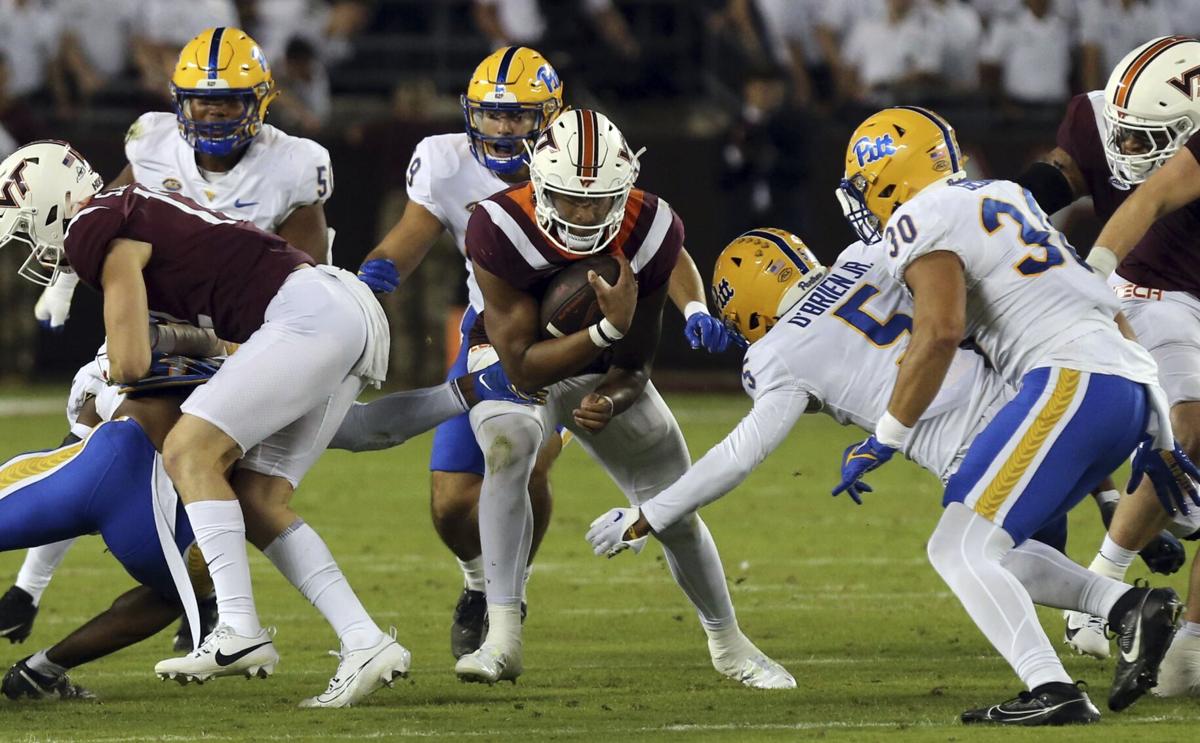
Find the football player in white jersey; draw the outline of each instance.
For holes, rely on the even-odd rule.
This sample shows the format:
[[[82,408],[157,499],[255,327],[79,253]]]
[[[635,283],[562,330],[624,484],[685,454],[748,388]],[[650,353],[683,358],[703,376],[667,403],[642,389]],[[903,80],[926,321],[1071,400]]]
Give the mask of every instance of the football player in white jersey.
[[[449,375],[465,372],[469,345],[465,337],[484,305],[466,253],[465,237],[467,222],[479,200],[529,179],[526,148],[563,108],[563,85],[551,64],[535,50],[516,46],[497,49],[477,66],[461,100],[467,131],[428,137],[416,146],[406,174],[409,202],[401,219],[365,259],[359,277],[378,293],[391,292],[416,269],[443,230],[450,232],[466,264],[469,306],[462,320],[460,348]],[[437,533],[459,561],[465,580],[451,624],[451,651],[456,658],[476,650],[481,644],[486,611],[477,511],[484,459],[465,415],[437,427],[431,459],[431,514]],[[687,319],[685,333],[692,347],[720,353],[730,340],[723,326],[708,313],[702,281],[692,259],[684,251],[671,278],[670,297]],[[535,517],[531,558],[536,552],[549,521],[552,500],[547,474],[564,441],[551,435],[542,450],[528,487]],[[369,405],[355,409],[357,415],[372,417]],[[375,429],[387,426],[383,410]]]
[[[1017,393],[975,439],[945,491],[945,511],[928,544],[929,559],[985,635],[1019,675],[1030,692],[1006,702],[963,714],[964,722],[1047,724],[1096,721],[1100,713],[1071,681],[1038,622],[1029,594],[1001,564],[1006,554],[1049,521],[1067,511],[1134,451],[1134,481],[1148,474],[1170,509],[1197,495],[1188,474],[1199,474],[1173,439],[1165,395],[1157,381],[1157,367],[1149,353],[1118,330],[1119,304],[1102,279],[1081,261],[1028,192],[1010,181],[966,181],[954,132],[942,118],[924,109],[901,106],[875,113],[855,130],[847,149],[845,174],[837,193],[848,220],[865,243],[876,244],[889,271],[914,297],[912,338],[897,375],[886,410],[871,437],[846,451],[836,492],[854,489],[861,478],[906,445],[918,420],[936,396],[960,342],[969,337]],[[1182,606],[1172,590],[1160,588],[1143,596],[1137,633],[1121,633],[1117,676],[1107,702],[1114,711],[1127,707],[1152,686]]]
[[[319,263],[328,263],[329,240],[323,205],[333,191],[332,173],[328,151],[312,140],[291,136],[264,122],[270,104],[278,94],[268,63],[256,42],[239,28],[219,27],[203,31],[183,47],[170,84],[175,113],[151,112],[142,115],[130,128],[124,142],[128,163],[110,187],[136,182],[153,189],[182,194],[199,203],[282,236]],[[17,643],[30,634],[40,598],[71,541],[30,550],[13,587],[0,599],[0,636]],[[81,437],[100,420],[92,407],[82,408],[105,384],[95,363],[79,371],[67,408],[73,436]],[[34,312],[45,328],[61,329],[69,314],[71,300],[78,278],[65,270],[39,299]],[[176,650],[191,649],[191,632],[181,624],[175,640]],[[215,602],[203,601],[204,637],[215,618]]]
[[[756,229],[733,240],[717,259],[712,288],[721,317],[751,344],[743,364],[742,381],[754,406],[736,428],[673,484],[638,507],[613,509],[593,521],[587,537],[597,555],[611,556],[629,548],[638,549],[645,534],[662,531],[738,486],[785,439],[802,414],[822,411],[840,423],[873,430],[887,409],[889,388],[907,349],[912,323],[912,302],[902,286],[890,276],[877,251],[859,242],[849,247],[828,270],[820,266],[799,238],[779,229]],[[920,417],[902,452],[944,482],[956,472],[972,440],[1016,393],[971,350],[957,350],[938,397]],[[1113,627],[1135,629],[1142,617],[1138,603],[1150,591],[1090,572],[1043,543],[1031,538],[1005,556],[1004,567],[1021,581],[1037,603],[1057,607],[1093,604],[1100,616],[1113,616]],[[849,491],[856,502],[860,502],[863,482]]]

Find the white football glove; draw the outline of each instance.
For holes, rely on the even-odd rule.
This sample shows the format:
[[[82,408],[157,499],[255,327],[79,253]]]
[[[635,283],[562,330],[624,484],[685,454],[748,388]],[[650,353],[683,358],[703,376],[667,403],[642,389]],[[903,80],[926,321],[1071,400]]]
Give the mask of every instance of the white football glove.
[[[633,526],[640,518],[639,508],[614,508],[592,522],[586,536],[591,545],[596,556],[605,555],[610,558],[627,549],[637,554],[641,552],[649,538],[649,534],[634,538],[630,532]]]
[[[42,327],[50,330],[59,331],[63,328],[69,316],[72,297],[79,280],[78,275],[73,272],[60,271],[52,284],[46,287],[35,304],[35,318]]]

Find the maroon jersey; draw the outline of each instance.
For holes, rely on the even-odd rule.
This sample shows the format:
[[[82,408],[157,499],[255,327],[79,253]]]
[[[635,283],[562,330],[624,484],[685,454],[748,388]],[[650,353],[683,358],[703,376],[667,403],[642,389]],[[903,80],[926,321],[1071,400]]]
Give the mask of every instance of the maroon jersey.
[[[583,257],[562,251],[545,238],[535,221],[533,185],[526,184],[510,188],[478,203],[469,220],[465,240],[468,257],[477,265],[503,279],[515,288],[540,299],[553,275],[573,261]],[[627,199],[624,217],[618,234],[602,252],[611,254],[620,251],[629,261],[638,281],[639,299],[661,288],[668,280],[683,246],[684,230],[682,222],[666,202],[650,193],[634,188]],[[487,343],[485,311],[477,321],[470,335],[471,344]]]
[[[71,221],[65,239],[66,258],[84,282],[101,290],[101,270],[112,240],[122,237],[151,244],[151,256],[143,271],[150,313],[172,320],[212,328],[221,339],[242,343],[263,324],[266,307],[296,265],[313,263],[312,259],[274,234],[267,233],[246,221],[239,221],[203,207],[182,196],[151,191],[137,184],[100,193]]]
[[[1194,201],[1155,222],[1117,269],[1120,276],[1136,284],[1167,291],[1186,291],[1200,297],[1200,201]],[[1056,145],[1071,156],[1082,172],[1099,218],[1106,222],[1132,191],[1115,186],[1105,155],[1102,142],[1103,131],[1102,114],[1104,103],[1102,90],[1076,96],[1069,102],[1066,115],[1058,130]],[[1200,159],[1200,135],[1193,135],[1185,146]]]

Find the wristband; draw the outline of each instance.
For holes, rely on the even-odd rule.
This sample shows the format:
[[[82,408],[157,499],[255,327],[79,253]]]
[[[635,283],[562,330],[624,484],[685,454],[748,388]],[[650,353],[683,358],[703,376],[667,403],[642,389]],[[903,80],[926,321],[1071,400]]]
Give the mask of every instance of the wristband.
[[[1115,253],[1106,247],[1097,245],[1092,247],[1085,261],[1090,266],[1099,272],[1104,279],[1113,273],[1119,264],[1119,260]]]
[[[908,438],[912,431],[912,427],[906,426],[888,412],[886,411],[876,426],[875,437],[880,444],[896,449],[901,448]]]
[[[709,315],[708,307],[704,302],[696,301],[690,301],[685,306],[682,313],[685,319],[690,319],[692,315],[699,313]]]
[[[612,345],[623,338],[625,334],[620,331],[606,318],[602,318],[600,322],[589,327],[589,335],[592,341],[597,347],[606,348]]]

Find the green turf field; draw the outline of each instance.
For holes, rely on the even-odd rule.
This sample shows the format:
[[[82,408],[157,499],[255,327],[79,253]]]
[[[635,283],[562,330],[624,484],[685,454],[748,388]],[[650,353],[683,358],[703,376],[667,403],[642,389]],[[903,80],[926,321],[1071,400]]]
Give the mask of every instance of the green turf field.
[[[583,536],[590,519],[624,499],[576,445],[567,448],[555,470],[556,512],[529,588],[525,673],[517,685],[477,686],[457,682],[448,645],[448,622],[461,585],[457,568],[429,525],[427,510],[428,435],[390,452],[360,454],[330,453],[316,466],[297,495],[297,508],[324,536],[357,591],[381,625],[394,624],[414,657],[411,677],[354,709],[298,711],[296,702],[323,689],[337,662],[325,654],[336,642],[323,620],[257,553],[251,554],[262,621],[277,626],[281,665],[269,680],[219,679],[200,687],[159,682],[152,674],[153,663],[171,654],[167,633],[75,672],[74,677],[100,695],[100,703],[11,703],[0,697],[0,740],[358,740],[407,736],[451,740],[649,739],[734,741],[815,738],[842,740],[1194,740],[1200,712],[1195,701],[1145,699],[1120,716],[1103,709],[1114,663],[1064,656],[1070,673],[1087,681],[1105,716],[1100,727],[1047,731],[977,730],[957,724],[962,709],[1000,701],[1018,691],[1018,681],[984,640],[925,560],[924,541],[940,512],[938,483],[907,462],[896,461],[869,478],[876,491],[862,508],[828,495],[841,449],[861,434],[811,416],[742,488],[703,513],[719,543],[743,629],[762,649],[789,667],[800,685],[794,692],[761,692],[744,688],[712,671],[697,618],[671,580],[658,548],[606,561],[592,556]],[[77,543],[45,596],[35,633],[24,646],[0,645],[0,660],[5,666],[58,638],[132,584],[96,537]],[[719,440],[749,404],[743,398],[668,395],[696,457]],[[6,455],[52,443],[62,437],[62,416],[46,414],[0,418],[0,451]],[[1072,518],[1072,555],[1088,563],[1102,535],[1095,507],[1085,501]],[[0,555],[0,583],[11,583],[21,555]],[[1044,611],[1043,620],[1054,641],[1062,639],[1057,612]],[[1130,577],[1146,574],[1139,561]],[[1179,574],[1168,581],[1182,591]]]

